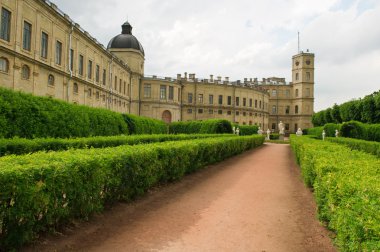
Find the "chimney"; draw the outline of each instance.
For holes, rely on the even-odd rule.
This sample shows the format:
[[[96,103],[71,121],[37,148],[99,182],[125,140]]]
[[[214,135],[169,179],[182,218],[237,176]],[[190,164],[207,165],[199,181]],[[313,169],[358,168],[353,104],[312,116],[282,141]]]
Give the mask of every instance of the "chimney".
[[[252,78],[250,78],[250,82],[252,83]]]
[[[177,80],[181,80],[181,74],[177,74]]]
[[[220,81],[221,81],[222,77],[221,76],[217,76],[217,80]]]
[[[213,82],[213,75],[210,75],[210,82]]]
[[[247,81],[247,78],[244,78],[244,83],[248,82]]]
[[[229,82],[229,77],[225,77],[225,81],[228,82]]]
[[[187,79],[187,72],[184,73],[184,78]]]

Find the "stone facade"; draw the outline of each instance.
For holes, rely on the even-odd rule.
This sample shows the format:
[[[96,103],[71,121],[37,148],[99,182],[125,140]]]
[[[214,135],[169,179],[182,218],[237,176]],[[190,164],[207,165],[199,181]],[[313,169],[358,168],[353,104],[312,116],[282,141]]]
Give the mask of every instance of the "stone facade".
[[[228,77],[223,78],[210,76],[210,79],[197,79],[194,74],[178,74],[176,78],[149,76],[144,76],[144,52],[141,45],[132,34],[132,27],[127,21],[123,26],[123,32],[111,41],[107,49],[85,31],[67,15],[63,13],[52,3],[42,0],[2,0],[0,4],[1,11],[0,50],[0,86],[41,96],[47,96],[78,104],[104,108],[123,113],[130,113],[160,119],[169,122],[173,121],[202,120],[213,118],[222,118],[241,124],[250,125],[254,124],[277,131],[279,121],[283,121],[287,133],[296,132],[298,128],[310,128],[314,104],[314,54],[308,52],[295,55],[292,60],[292,82],[286,83],[284,78],[269,78],[259,81],[255,78],[247,78],[242,81],[230,81]]]

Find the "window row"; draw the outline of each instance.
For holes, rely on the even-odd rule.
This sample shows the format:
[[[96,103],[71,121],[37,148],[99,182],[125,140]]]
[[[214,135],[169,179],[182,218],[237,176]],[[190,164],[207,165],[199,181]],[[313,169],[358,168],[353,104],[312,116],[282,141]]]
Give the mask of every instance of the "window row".
[[[271,115],[272,114],[277,114],[278,112],[277,107],[276,105],[272,105]],[[285,109],[285,114],[288,115],[290,114],[290,106],[286,106]],[[297,114],[299,113],[299,109],[298,105],[295,105],[294,109],[294,113]]]
[[[242,106],[245,107],[250,106],[248,107],[253,107],[253,100],[251,97],[248,101],[248,105],[247,102],[247,98],[243,98],[242,101]],[[259,108],[265,107],[261,105],[263,104],[261,100],[259,101],[255,99],[254,102],[254,107],[256,108],[260,107]],[[212,94],[210,94],[208,98],[208,103],[209,105],[213,105],[214,103],[214,95]],[[203,94],[198,94],[198,99],[197,103],[200,104],[204,104]],[[188,93],[187,102],[189,103],[193,103],[193,93]],[[223,95],[219,95],[218,98],[218,105],[223,105]],[[235,105],[237,106],[241,106],[240,99],[240,97],[235,97]],[[232,96],[227,96],[227,105],[232,105]]]
[[[216,113],[220,115],[221,115],[224,113],[228,115],[232,115],[233,113],[232,111],[228,110],[224,112],[222,111],[224,110],[217,110],[209,109],[197,108],[199,109],[195,110],[198,114],[209,113],[207,114],[212,114]],[[257,113],[247,112],[235,111],[235,115],[239,116],[240,115],[244,116],[257,117],[261,117],[262,115],[260,112],[259,114]],[[186,110],[188,114],[192,114],[194,110],[191,108],[190,108]]]

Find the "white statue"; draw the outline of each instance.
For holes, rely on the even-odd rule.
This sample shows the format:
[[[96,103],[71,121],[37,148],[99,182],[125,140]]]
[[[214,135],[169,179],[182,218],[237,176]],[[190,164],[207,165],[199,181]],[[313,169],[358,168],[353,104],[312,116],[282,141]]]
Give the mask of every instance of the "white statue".
[[[339,132],[336,128],[335,133],[335,137],[338,137],[339,136]]]
[[[240,131],[240,130],[237,126],[236,131],[236,135],[239,135]]]
[[[263,130],[261,130],[261,127],[259,127],[257,133],[258,134],[260,135],[263,134]]]
[[[234,125],[232,128],[233,135],[234,134],[236,134],[236,130]]]
[[[270,129],[267,129],[267,133],[266,131],[267,135],[267,140],[270,140],[270,133],[271,133]]]
[[[279,130],[279,134],[281,135],[285,134],[283,124],[281,120],[280,123],[278,125]]]
[[[325,130],[323,130],[322,135],[322,140],[326,139],[325,138],[325,134],[326,136]]]
[[[302,136],[303,134],[302,130],[300,129],[302,128],[298,128],[297,132],[296,133],[297,136]]]

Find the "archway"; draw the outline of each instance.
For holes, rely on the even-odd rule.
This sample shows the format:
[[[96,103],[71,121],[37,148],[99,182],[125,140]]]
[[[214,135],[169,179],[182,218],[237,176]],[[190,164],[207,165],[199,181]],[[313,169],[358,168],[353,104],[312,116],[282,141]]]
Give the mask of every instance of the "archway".
[[[170,111],[166,110],[165,110],[162,115],[162,120],[166,123],[171,123],[172,119],[172,116]]]

